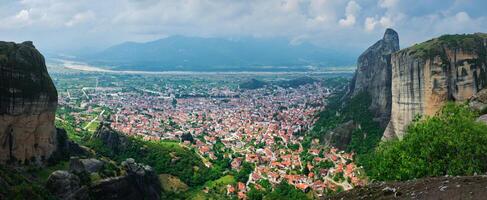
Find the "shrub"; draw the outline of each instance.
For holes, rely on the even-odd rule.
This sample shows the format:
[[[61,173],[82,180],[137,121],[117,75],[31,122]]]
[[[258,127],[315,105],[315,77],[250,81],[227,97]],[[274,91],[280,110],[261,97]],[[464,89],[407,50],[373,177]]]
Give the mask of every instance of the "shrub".
[[[432,117],[426,117],[413,122],[407,129],[405,137],[401,141],[397,140],[382,143],[374,152],[360,157],[359,162],[363,164],[369,176],[374,179],[381,180],[405,180],[430,176],[455,175],[472,175],[475,173],[482,173],[487,171],[487,129],[487,125],[476,121],[477,114],[472,111],[465,105],[459,105],[452,103],[447,103],[438,114]]]

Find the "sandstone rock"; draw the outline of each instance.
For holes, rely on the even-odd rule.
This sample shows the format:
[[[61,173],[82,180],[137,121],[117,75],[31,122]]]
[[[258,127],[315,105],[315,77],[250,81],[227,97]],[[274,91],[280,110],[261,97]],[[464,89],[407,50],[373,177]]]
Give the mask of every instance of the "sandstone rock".
[[[485,111],[487,108],[487,89],[483,89],[471,97],[469,103],[469,107],[477,111]]]
[[[54,124],[55,111],[57,106],[57,91],[48,73],[43,56],[34,47],[31,42],[26,42],[19,44],[8,42],[0,42],[0,142],[4,145],[0,145],[0,163],[16,161],[22,163],[26,161],[40,161],[49,157],[56,148],[56,130]]]
[[[87,188],[80,185],[80,180],[77,176],[66,171],[58,170],[52,173],[49,177],[46,184],[46,189],[56,196],[61,199],[89,199],[88,192]]]
[[[354,77],[350,85],[349,95],[352,97],[361,92],[367,92],[371,97],[372,101],[369,108],[381,124],[382,128],[386,126],[389,120],[391,108],[391,54],[399,50],[399,38],[397,32],[391,29],[387,29],[383,38],[370,47],[363,53],[359,56],[357,63],[357,69]]]
[[[118,177],[105,179],[95,183],[91,188],[92,197],[96,199],[103,199],[108,200],[112,199],[123,200],[139,199],[154,200],[159,200],[161,192],[161,185],[158,177],[150,166],[138,164],[132,159],[128,159],[121,164],[127,172],[127,175]]]
[[[400,138],[399,139],[403,137],[406,126],[413,120],[416,115],[433,115],[448,101],[456,101],[463,102],[468,100],[475,94],[485,87],[487,79],[487,34],[473,34],[469,35],[446,35],[406,49],[397,52],[392,55],[392,104],[391,119],[382,139]]]
[[[76,174],[85,172],[89,174],[91,173],[98,172],[103,167],[104,163],[101,161],[93,158],[85,159],[81,159],[77,157],[71,157],[70,162],[69,170],[74,173],[76,173]]]

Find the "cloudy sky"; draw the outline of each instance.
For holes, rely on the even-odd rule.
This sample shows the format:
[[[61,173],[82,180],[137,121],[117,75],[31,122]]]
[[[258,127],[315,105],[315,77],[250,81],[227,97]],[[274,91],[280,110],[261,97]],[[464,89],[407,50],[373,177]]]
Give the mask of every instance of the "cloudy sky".
[[[487,32],[486,0],[75,0],[0,0],[0,40],[17,41],[32,40],[37,47],[44,51],[52,53],[74,52],[79,50],[93,51],[126,41],[136,41],[143,42],[175,35],[206,37],[284,37],[295,43],[310,42],[324,47],[346,49],[361,51],[381,37],[385,28],[391,27],[399,31],[402,48],[445,33],[462,33]]]

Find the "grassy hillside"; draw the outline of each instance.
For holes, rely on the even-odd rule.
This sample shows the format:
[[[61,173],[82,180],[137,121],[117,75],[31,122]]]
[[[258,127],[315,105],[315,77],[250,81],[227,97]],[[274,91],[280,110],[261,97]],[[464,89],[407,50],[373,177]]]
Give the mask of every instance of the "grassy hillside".
[[[207,168],[196,154],[196,153],[188,149],[181,146],[177,142],[165,141],[145,141],[139,138],[132,137],[128,137],[128,143],[122,151],[114,153],[109,149],[100,141],[96,139],[92,139],[87,142],[86,145],[94,149],[97,153],[111,158],[120,162],[128,158],[134,158],[138,162],[152,166],[157,174],[170,174],[176,176],[189,186],[195,186],[200,185],[209,180],[217,179],[221,173],[214,168]]]

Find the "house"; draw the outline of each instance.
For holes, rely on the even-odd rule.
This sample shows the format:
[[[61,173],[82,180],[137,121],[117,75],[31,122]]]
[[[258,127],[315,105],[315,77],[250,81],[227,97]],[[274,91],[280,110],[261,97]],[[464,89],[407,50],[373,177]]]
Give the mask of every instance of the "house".
[[[228,186],[227,184],[227,195],[231,195],[231,194],[235,193],[235,187],[229,184]]]
[[[297,189],[298,189],[304,192],[308,192],[310,187],[309,186],[308,184],[303,183],[299,183],[295,185]]]
[[[235,170],[240,170],[240,167],[242,162],[242,158],[239,157],[234,159],[233,160],[231,163],[231,168]]]

